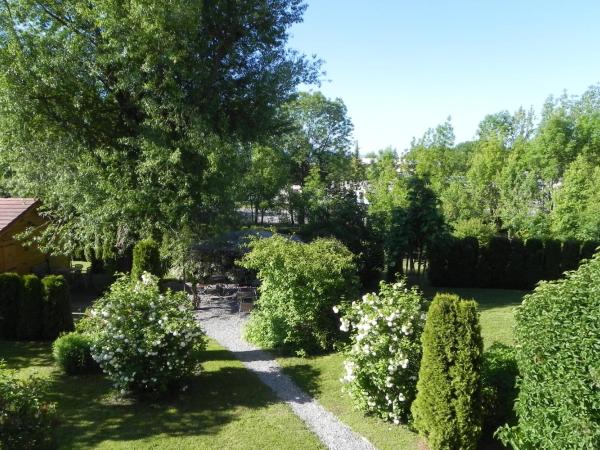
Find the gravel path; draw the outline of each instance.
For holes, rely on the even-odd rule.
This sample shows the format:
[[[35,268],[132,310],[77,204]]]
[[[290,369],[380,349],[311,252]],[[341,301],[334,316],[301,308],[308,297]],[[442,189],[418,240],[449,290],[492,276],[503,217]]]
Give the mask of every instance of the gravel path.
[[[355,433],[332,414],[324,408],[314,399],[302,391],[287,375],[283,374],[282,369],[270,354],[258,349],[242,339],[242,329],[246,319],[245,315],[238,314],[238,306],[235,301],[223,298],[204,299],[198,314],[205,332],[223,346],[230,350],[246,367],[257,375],[261,381],[272,389],[280,399],[286,402],[291,408],[321,440],[327,448],[338,450],[374,449],[373,445],[363,437]]]

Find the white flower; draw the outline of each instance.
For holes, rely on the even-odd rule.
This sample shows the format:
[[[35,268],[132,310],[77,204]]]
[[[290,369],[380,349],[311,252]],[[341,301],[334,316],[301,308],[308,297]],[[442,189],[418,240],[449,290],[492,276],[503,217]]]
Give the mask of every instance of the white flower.
[[[141,280],[143,284],[148,285],[152,283],[152,278],[150,274],[146,272],[144,272],[141,277]]]
[[[400,361],[400,366],[405,369],[408,367],[409,361],[407,358],[404,359]]]
[[[349,327],[350,325],[349,321],[345,319],[341,319],[341,323],[340,330],[344,332],[348,332],[349,331]]]
[[[398,397],[399,401],[401,401],[402,402],[406,400],[406,399],[403,393],[399,393]]]
[[[335,314],[338,314],[339,310],[338,306],[333,306],[333,308],[332,309]]]

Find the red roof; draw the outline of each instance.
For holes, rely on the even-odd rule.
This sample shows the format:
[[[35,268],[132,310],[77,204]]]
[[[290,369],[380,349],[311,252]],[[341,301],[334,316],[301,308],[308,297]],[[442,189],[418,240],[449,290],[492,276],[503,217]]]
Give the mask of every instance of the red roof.
[[[27,211],[38,203],[37,199],[29,198],[0,198],[0,233],[1,233]]]

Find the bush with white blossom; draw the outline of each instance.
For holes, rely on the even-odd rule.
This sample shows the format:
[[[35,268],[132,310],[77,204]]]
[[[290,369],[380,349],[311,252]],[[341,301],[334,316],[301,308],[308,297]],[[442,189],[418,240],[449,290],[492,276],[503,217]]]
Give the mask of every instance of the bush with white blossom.
[[[393,284],[381,282],[379,294],[373,293],[364,295],[361,301],[356,301],[349,305],[336,306],[333,311],[341,315],[341,331],[350,332],[351,344],[346,352],[344,377],[340,380],[344,385],[344,391],[349,393],[356,407],[369,413],[375,414],[396,424],[408,421],[411,404],[416,394],[416,384],[422,352],[420,339],[425,322],[427,303],[421,293],[415,288],[408,289],[404,280]]]
[[[140,280],[132,280],[124,276],[116,281],[105,296],[96,303],[91,311],[87,331],[92,333],[94,337],[91,349],[92,356],[121,394],[145,392],[162,392],[178,387],[184,388],[182,381],[199,370],[199,358],[206,345],[206,340],[198,322],[194,316],[191,300],[182,292],[160,292],[158,278],[145,272]]]

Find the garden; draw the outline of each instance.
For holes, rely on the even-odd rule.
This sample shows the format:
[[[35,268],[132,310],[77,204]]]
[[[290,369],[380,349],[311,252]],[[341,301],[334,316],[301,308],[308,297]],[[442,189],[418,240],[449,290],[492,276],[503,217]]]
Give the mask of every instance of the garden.
[[[301,0],[72,2],[0,1],[0,198],[0,210],[0,449],[142,448],[271,449],[286,448],[463,450],[488,449],[597,450],[600,442],[600,86],[592,86],[578,96],[549,97],[536,116],[533,110],[502,111],[482,117],[471,140],[458,141],[450,119],[427,131],[403,150],[359,147],[347,104],[318,90],[324,80],[323,61],[290,48],[292,28],[302,22],[307,5]]]

